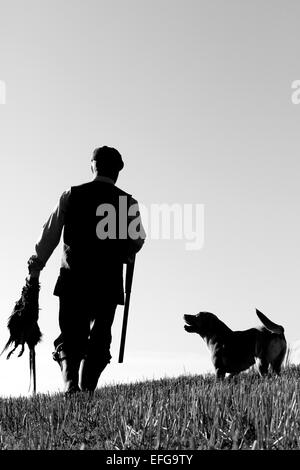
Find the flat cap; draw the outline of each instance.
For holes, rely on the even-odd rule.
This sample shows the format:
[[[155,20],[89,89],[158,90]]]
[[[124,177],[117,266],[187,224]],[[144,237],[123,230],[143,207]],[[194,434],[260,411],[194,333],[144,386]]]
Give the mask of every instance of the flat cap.
[[[98,164],[104,168],[111,168],[116,170],[119,171],[124,167],[124,162],[123,162],[121,154],[114,148],[113,147],[103,146],[104,147],[96,148],[93,153],[92,160],[92,161],[96,161]]]

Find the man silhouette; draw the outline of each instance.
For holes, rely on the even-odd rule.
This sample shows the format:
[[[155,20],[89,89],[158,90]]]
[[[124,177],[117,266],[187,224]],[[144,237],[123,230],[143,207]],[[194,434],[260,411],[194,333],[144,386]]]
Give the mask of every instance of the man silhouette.
[[[63,253],[60,273],[54,291],[60,302],[59,316],[60,336],[54,341],[55,351],[52,356],[59,363],[62,373],[65,394],[70,394],[80,390],[94,392],[101,373],[110,361],[111,330],[117,305],[124,305],[123,264],[132,262],[133,257],[143,246],[145,235],[138,209],[137,201],[129,194],[115,186],[120,171],[124,165],[121,155],[116,149],[106,146],[96,149],[93,153],[91,168],[94,177],[93,181],[74,187],[63,193],[57,206],[44,226],[41,236],[35,247],[35,253],[28,261],[30,277],[38,277],[59,241],[63,230]]]

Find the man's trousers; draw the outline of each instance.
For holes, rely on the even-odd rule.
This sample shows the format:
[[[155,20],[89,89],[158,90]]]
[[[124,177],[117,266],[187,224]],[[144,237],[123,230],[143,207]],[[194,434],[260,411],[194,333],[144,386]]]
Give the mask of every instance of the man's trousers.
[[[62,372],[65,385],[65,391],[69,392],[81,390],[86,391],[91,391],[95,390],[100,374],[111,360],[110,347],[112,338],[111,330],[117,305],[118,304],[106,301],[98,302],[93,302],[79,298],[75,291],[71,294],[60,296],[59,323],[61,334],[54,342],[55,349],[54,358],[59,362]]]

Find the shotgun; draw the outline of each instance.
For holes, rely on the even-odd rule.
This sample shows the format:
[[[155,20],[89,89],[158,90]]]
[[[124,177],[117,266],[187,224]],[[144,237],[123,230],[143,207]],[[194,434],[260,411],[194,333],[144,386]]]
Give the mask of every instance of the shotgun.
[[[135,262],[135,255],[133,261],[127,264],[126,272],[125,287],[125,301],[123,321],[121,337],[120,349],[119,354],[119,358],[118,362],[123,363],[125,344],[127,327],[129,311],[130,299],[133,277]]]

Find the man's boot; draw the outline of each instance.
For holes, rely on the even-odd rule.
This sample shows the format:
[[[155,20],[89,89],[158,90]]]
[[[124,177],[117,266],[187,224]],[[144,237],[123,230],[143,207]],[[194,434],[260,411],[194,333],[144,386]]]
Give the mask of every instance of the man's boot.
[[[71,355],[67,356],[64,350],[59,346],[53,354],[53,359],[58,362],[61,370],[64,383],[64,390],[65,394],[71,394],[80,391],[78,384],[79,378],[79,374],[80,358]]]
[[[85,391],[92,392],[96,389],[99,378],[101,374],[106,367],[107,363],[96,363],[98,362],[87,357],[81,361],[81,363],[79,383],[81,391]]]

